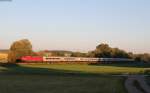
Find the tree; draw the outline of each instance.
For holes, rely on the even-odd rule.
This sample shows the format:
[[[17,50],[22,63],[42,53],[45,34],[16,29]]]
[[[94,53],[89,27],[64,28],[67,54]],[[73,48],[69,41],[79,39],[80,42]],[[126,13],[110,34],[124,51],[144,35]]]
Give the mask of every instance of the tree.
[[[94,51],[90,51],[88,54],[88,56],[92,57],[96,57],[111,58],[131,58],[133,54],[131,53],[129,54],[123,50],[122,50],[118,48],[112,48],[107,44],[101,43],[103,44],[98,45]]]
[[[112,48],[111,55],[112,57],[117,58],[129,58],[130,57],[128,53],[123,50],[121,50],[117,48]]]
[[[146,53],[144,53],[141,59],[143,62],[149,63],[150,61],[150,54]]]
[[[90,51],[87,53],[87,57],[95,57],[95,51]]]
[[[105,57],[103,58],[107,57],[111,57],[111,51],[112,51],[108,44],[103,44],[103,43],[99,45],[98,45],[95,50],[95,57]]]
[[[87,57],[87,53],[76,52],[72,52],[71,57]]]
[[[32,55],[34,54],[32,50],[32,46],[29,40],[27,39],[21,39],[23,40],[16,41],[11,45],[10,50],[8,56],[8,62],[10,63],[14,63],[23,56],[27,56]]]
[[[146,53],[142,54],[134,54],[133,58],[137,61],[140,62],[150,63],[150,54]]]

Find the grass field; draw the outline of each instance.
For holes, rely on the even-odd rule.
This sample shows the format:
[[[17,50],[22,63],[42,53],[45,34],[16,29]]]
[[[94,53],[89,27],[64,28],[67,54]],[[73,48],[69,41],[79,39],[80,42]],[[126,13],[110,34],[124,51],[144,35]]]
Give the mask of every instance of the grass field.
[[[139,74],[144,74],[144,70],[145,68],[149,68],[149,65],[120,64],[90,65],[60,64],[62,65],[54,64],[13,64],[7,65],[9,64],[1,64],[0,69],[0,93],[31,93],[29,92],[36,93],[86,93],[127,93],[125,88],[124,87],[124,80],[126,80],[122,77],[116,77],[108,75],[108,74],[119,74],[126,73]],[[107,75],[103,75],[103,74],[107,74]]]
[[[78,75],[74,76],[70,75],[66,76],[60,75],[1,75],[0,78],[0,93],[38,93],[126,93],[126,91],[124,88],[123,82],[123,78],[106,77],[100,76],[82,76]]]
[[[92,74],[90,73],[95,74],[145,74],[145,71],[147,72],[146,74],[149,74],[149,70],[148,72],[146,69],[150,67],[150,65],[146,64],[145,65],[125,64],[108,64],[92,65],[86,65],[70,64],[48,64],[50,65],[46,64],[22,64],[19,66],[26,68],[26,67],[29,68],[27,67],[32,68],[40,68],[47,69],[47,73],[49,70],[51,73],[51,70],[54,70],[58,72],[62,72],[77,73],[88,73]]]
[[[45,64],[41,65],[40,64],[28,65],[19,65],[15,64],[17,65],[1,65],[0,69],[1,73],[0,80],[0,93],[31,93],[29,92],[36,93],[82,93],[126,93],[123,82],[124,82],[124,78],[118,77],[116,78],[111,76],[95,75],[88,73],[79,72],[73,71],[68,71],[70,70],[66,67],[70,66],[71,69],[72,67],[75,69],[81,68],[89,65],[49,65]],[[55,69],[51,67],[62,67],[67,69]]]

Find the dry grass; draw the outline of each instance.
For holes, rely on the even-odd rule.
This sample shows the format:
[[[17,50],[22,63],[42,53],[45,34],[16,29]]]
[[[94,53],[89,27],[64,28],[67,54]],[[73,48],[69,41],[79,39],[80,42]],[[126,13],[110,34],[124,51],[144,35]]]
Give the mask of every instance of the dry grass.
[[[4,53],[0,53],[0,62],[7,62],[8,54]]]

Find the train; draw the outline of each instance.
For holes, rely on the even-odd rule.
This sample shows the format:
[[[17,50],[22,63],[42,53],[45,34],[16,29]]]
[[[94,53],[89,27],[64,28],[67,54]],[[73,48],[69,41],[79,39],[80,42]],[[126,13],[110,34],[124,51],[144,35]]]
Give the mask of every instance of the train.
[[[47,63],[51,62],[55,63],[56,62],[99,62],[104,63],[119,62],[133,62],[134,60],[135,59],[121,58],[94,58],[80,57],[52,57],[38,56],[24,56],[22,57],[21,58],[21,62],[43,62]]]

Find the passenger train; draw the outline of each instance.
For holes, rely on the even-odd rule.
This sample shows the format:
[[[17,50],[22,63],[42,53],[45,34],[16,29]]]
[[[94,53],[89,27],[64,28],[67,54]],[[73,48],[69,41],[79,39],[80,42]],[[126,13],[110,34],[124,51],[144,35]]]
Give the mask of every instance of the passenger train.
[[[21,58],[21,61],[24,62],[48,62],[46,63],[51,62],[133,62],[134,60],[134,59],[120,58],[93,58],[79,57],[49,57],[35,56],[25,56]]]

